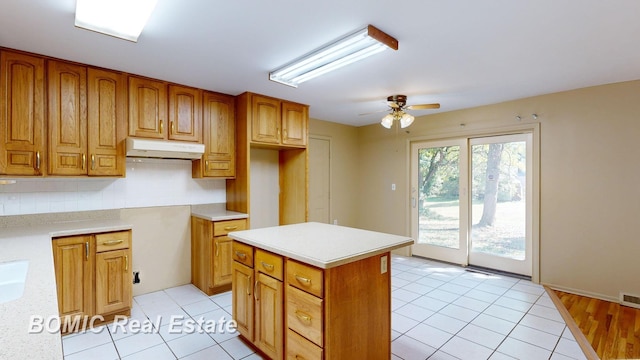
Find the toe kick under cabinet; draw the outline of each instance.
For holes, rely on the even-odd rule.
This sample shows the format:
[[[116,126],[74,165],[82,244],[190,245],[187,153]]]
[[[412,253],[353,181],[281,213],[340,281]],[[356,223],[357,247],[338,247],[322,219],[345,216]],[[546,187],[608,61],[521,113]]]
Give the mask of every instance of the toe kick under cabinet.
[[[272,359],[389,359],[391,355],[390,342],[390,279],[388,270],[381,274],[381,261],[387,262],[391,253],[386,252],[346,264],[326,269],[320,268],[240,242],[233,241],[233,316],[238,324],[238,329],[242,337]]]

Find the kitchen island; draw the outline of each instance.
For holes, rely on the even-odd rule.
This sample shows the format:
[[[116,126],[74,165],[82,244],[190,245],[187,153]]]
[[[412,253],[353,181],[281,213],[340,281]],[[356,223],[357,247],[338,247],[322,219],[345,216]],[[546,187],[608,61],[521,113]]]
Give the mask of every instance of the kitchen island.
[[[414,244],[412,238],[320,223],[297,224],[234,232],[228,234],[233,240],[233,316],[242,337],[272,359],[290,358],[295,359],[391,359],[391,303],[390,250]]]

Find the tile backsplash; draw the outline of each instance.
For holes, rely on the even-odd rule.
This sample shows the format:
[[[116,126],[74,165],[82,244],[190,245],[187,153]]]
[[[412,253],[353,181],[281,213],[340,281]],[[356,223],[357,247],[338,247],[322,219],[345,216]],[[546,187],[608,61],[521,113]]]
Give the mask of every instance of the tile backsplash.
[[[191,160],[147,159],[127,158],[126,178],[65,178],[61,177],[39,178],[10,178],[16,180],[15,184],[0,185],[0,215],[14,215],[110,209],[217,203],[224,203],[226,199],[226,181],[219,179],[191,179]]]

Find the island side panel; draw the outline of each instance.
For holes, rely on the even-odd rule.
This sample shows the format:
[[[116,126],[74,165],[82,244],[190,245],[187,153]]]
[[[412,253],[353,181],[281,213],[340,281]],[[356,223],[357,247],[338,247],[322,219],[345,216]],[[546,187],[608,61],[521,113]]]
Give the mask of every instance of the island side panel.
[[[390,253],[388,252],[361,260],[325,270],[325,359],[391,359],[391,290],[390,267],[391,262]],[[381,273],[381,260],[386,256],[387,266],[386,272]]]

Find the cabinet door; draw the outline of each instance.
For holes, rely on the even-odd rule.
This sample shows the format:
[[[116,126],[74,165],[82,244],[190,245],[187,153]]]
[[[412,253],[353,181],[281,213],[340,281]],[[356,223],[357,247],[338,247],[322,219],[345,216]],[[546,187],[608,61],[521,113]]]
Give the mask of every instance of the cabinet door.
[[[21,54],[4,51],[0,51],[0,174],[7,175],[42,175],[46,157],[44,152],[46,141],[44,70],[45,64],[44,59]]]
[[[279,100],[254,94],[251,98],[252,114],[251,122],[252,140],[254,142],[274,144],[280,144],[281,131],[280,127],[281,121],[281,106]]]
[[[59,313],[61,317],[71,318],[77,316],[91,316],[93,313],[92,302],[93,296],[93,278],[94,258],[93,254],[94,248],[91,236],[75,236],[71,237],[57,238],[52,241],[55,273],[57,290]]]
[[[168,139],[174,140],[198,142],[202,143],[202,92],[198,89],[174,85],[169,86],[169,128]]]
[[[261,273],[257,273],[256,278],[257,283],[255,296],[255,345],[272,359],[281,359],[283,354],[283,287],[282,282],[271,277]]]
[[[232,271],[232,306],[233,318],[237,323],[237,329],[248,341],[253,341],[254,321],[253,281],[253,269],[234,261]]]
[[[94,176],[124,176],[125,166],[125,156],[124,141],[126,133],[126,78],[120,73],[90,68],[88,68],[88,147],[89,161],[88,174]]]
[[[130,271],[131,249],[125,249],[121,250],[109,251],[96,254],[96,285],[95,294],[96,314],[106,314],[130,308],[132,300],[132,275]]]
[[[233,97],[227,95],[204,92],[203,121],[205,152],[201,160],[197,160],[193,162],[193,177],[222,177],[231,178],[235,177],[235,101]]]
[[[166,135],[167,105],[167,84],[163,82],[131,76],[129,78],[129,136],[160,139],[167,139]]]
[[[87,73],[86,67],[59,61],[48,61],[48,70],[47,74],[48,84],[49,165],[49,174],[58,175],[87,175],[87,107],[86,103]]]
[[[232,279],[232,239],[227,236],[218,236],[213,239],[213,272],[212,276],[213,280],[213,286],[218,286],[231,283]]]
[[[306,146],[308,136],[307,132],[308,114],[308,107],[301,104],[286,102],[282,102],[282,143],[286,145]]]

